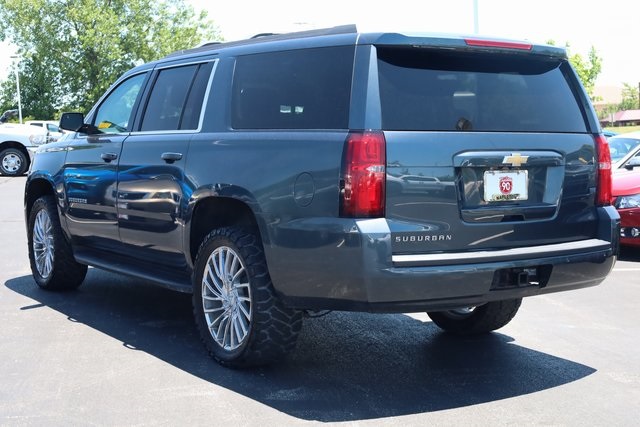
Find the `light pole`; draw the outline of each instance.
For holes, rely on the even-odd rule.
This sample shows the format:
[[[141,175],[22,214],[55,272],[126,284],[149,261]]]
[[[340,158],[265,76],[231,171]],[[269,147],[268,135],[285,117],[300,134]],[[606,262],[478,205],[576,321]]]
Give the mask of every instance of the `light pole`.
[[[479,15],[478,4],[478,0],[473,0],[473,4],[474,22],[474,33],[477,34],[479,33]]]
[[[19,65],[21,57],[17,55],[10,56],[12,57],[10,58],[17,59],[17,62],[15,67],[16,85],[17,93],[18,109],[19,119],[19,123],[22,124],[22,119],[21,98],[20,92],[19,75]]]

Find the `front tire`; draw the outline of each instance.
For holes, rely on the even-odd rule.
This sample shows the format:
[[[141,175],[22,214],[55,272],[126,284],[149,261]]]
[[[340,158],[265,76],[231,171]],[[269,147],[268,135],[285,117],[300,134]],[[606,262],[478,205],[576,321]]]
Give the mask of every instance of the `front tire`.
[[[29,216],[28,227],[28,244],[30,264],[34,279],[39,287],[48,290],[64,290],[75,289],[81,285],[86,275],[87,266],[76,262],[70,245],[62,231],[55,201],[52,195],[41,197],[34,202]]]
[[[195,321],[202,340],[210,355],[223,365],[233,367],[241,367],[263,365],[279,360],[294,349],[302,321],[302,312],[283,306],[276,295],[268,272],[263,250],[257,232],[237,227],[228,227],[212,231],[204,240],[199,249],[195,264],[193,301]]]
[[[458,309],[436,312],[426,312],[432,321],[444,331],[460,335],[469,335],[487,333],[500,328],[504,326],[510,322],[516,314],[521,304],[522,298],[517,299],[489,302],[479,306],[473,307],[466,307]]]
[[[27,156],[21,150],[14,148],[8,148],[0,152],[0,174],[7,176],[20,176],[24,174],[28,166]]]

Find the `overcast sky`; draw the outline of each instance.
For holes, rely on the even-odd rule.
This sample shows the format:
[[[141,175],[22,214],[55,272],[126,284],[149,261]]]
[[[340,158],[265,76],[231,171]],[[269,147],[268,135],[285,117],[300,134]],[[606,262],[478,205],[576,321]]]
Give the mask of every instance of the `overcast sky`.
[[[640,56],[635,29],[640,22],[640,0],[618,0],[607,2],[588,0],[478,0],[479,34],[541,42],[553,39],[559,45],[570,44],[573,51],[586,57],[590,46],[594,46],[603,60],[602,72],[598,80],[599,85],[622,85],[623,81],[635,85],[640,81]],[[197,9],[205,9],[220,28],[226,40],[236,40],[264,32],[283,32],[327,27],[346,24],[357,24],[359,30],[438,32],[472,34],[474,30],[473,0],[422,0],[418,1],[396,0],[379,1],[365,0],[324,0],[320,1],[290,0],[185,0]],[[0,79],[5,77],[14,50],[5,44],[0,44]]]

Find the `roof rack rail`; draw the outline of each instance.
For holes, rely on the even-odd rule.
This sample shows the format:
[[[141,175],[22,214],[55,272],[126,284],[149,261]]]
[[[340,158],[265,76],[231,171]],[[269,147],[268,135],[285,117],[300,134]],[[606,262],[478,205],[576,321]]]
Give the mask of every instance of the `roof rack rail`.
[[[251,39],[255,39],[263,37],[271,36],[280,35],[280,33],[259,33],[249,38]]]
[[[283,33],[261,33],[254,36],[249,39],[236,41],[224,42],[208,42],[198,47],[192,49],[176,51],[166,56],[165,58],[191,53],[195,53],[231,46],[239,46],[270,41],[277,41],[304,38],[330,35],[349,34],[358,32],[355,24],[351,24],[328,28],[309,30],[299,32]]]

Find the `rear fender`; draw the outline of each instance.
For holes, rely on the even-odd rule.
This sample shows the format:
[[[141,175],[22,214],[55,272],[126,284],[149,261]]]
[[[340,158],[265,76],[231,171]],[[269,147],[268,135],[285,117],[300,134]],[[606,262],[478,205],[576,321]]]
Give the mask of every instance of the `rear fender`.
[[[247,227],[257,227],[264,245],[269,245],[267,226],[264,220],[261,209],[252,193],[241,187],[228,184],[215,184],[202,187],[194,191],[188,203],[184,218],[185,222],[185,227],[183,247],[185,248],[185,257],[192,268],[202,238],[214,228],[233,225],[243,225]]]

